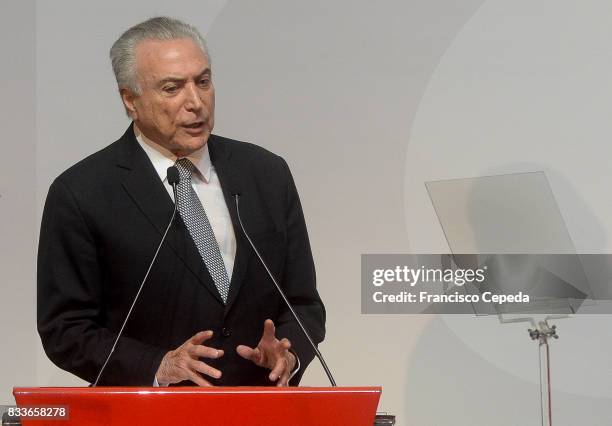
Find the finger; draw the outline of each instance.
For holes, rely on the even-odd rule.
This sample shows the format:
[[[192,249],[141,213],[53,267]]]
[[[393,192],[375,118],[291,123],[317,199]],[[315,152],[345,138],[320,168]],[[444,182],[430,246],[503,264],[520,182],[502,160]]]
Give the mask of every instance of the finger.
[[[204,387],[208,387],[213,386],[208,381],[201,377],[198,373],[194,371],[188,370],[188,379],[199,386]]]
[[[216,359],[221,357],[224,355],[224,351],[219,349],[209,347],[201,345],[192,345],[189,350],[189,355],[193,358],[203,358]]]
[[[286,370],[288,370],[288,364],[287,359],[283,356],[278,358],[274,365],[274,367],[269,375],[269,378],[271,381],[275,381],[280,378],[285,371]]]
[[[238,345],[236,348],[236,352],[242,357],[245,359],[250,360],[254,352],[254,349],[245,345]]]
[[[242,357],[255,363],[256,365],[263,366],[263,356],[261,351],[257,348],[254,349],[244,345],[239,345],[236,349],[237,353]]]
[[[201,331],[197,333],[188,340],[188,342],[194,345],[199,345],[213,336],[213,332],[211,330],[207,330],[205,331]]]
[[[200,373],[205,374],[211,377],[218,379],[222,376],[222,372],[220,370],[216,369],[201,361],[193,360],[190,363],[190,367],[194,370]]]
[[[274,339],[275,337],[275,327],[273,321],[269,319],[266,319],[264,323],[264,329],[262,339],[268,338],[269,339]]]
[[[283,350],[288,350],[291,348],[291,344],[289,340],[286,338],[284,338],[279,342]]]
[[[278,382],[277,381],[277,386],[280,387],[288,386],[288,382],[290,377],[290,373],[289,369],[286,369],[284,373],[281,376]]]
[[[289,386],[289,381],[292,376],[292,373],[295,367],[296,363],[296,359],[295,355],[288,351],[286,359],[287,363],[287,367],[281,376],[281,377],[277,383],[277,386]]]

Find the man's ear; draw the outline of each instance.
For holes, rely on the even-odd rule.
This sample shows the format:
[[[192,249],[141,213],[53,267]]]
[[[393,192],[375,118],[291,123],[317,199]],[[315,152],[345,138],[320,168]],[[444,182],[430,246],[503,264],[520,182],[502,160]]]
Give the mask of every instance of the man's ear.
[[[126,88],[121,88],[119,91],[122,100],[127,113],[133,120],[137,120],[137,113],[135,105],[135,100],[136,96],[134,94],[130,89]]]

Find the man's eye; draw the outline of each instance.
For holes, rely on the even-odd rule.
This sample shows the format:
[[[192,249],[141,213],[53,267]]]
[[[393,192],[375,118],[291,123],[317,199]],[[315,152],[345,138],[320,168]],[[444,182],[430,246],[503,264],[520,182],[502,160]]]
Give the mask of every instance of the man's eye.
[[[208,78],[204,78],[200,80],[199,83],[201,86],[206,87],[210,85],[210,79]]]
[[[167,93],[175,93],[178,89],[178,87],[176,86],[164,86],[162,90]]]

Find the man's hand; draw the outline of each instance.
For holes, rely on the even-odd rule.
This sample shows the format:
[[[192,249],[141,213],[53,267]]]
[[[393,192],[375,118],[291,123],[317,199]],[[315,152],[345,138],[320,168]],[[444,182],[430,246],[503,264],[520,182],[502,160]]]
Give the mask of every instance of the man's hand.
[[[264,329],[262,337],[255,349],[249,347],[244,345],[239,345],[236,350],[240,356],[255,363],[256,365],[270,369],[269,379],[274,382],[277,381],[277,386],[287,386],[292,371],[296,364],[296,357],[289,351],[291,344],[289,340],[285,338],[278,340],[275,335],[275,327],[272,320],[268,319],[264,323]]]
[[[218,379],[222,375],[221,371],[214,368],[201,361],[200,358],[206,358],[215,359],[223,356],[223,350],[219,350],[202,345],[202,343],[211,338],[214,333],[209,330],[197,333],[178,348],[167,353],[162,360],[156,374],[156,379],[160,385],[166,385],[180,382],[185,380],[189,380],[200,386],[211,386],[210,382],[204,379],[200,374],[204,374]]]

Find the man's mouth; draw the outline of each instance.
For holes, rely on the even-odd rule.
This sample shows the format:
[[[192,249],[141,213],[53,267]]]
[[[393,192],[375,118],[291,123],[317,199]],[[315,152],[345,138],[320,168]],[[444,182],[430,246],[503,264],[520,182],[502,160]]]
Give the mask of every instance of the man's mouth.
[[[188,128],[193,129],[199,129],[203,127],[204,123],[203,121],[196,121],[198,122],[187,123],[189,124],[185,124],[182,126]]]
[[[198,121],[194,122],[188,123],[183,124],[184,131],[188,134],[192,136],[197,137],[201,136],[204,132],[205,128],[205,122],[203,121]]]

